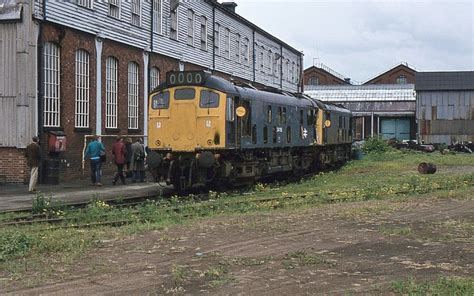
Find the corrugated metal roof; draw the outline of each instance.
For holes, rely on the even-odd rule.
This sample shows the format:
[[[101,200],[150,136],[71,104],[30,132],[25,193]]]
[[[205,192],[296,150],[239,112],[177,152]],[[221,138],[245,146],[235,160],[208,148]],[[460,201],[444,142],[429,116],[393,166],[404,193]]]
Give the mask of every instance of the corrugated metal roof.
[[[416,73],[415,77],[416,85],[415,89],[418,91],[441,90],[474,90],[474,71],[458,71],[454,72],[420,72]]]
[[[415,101],[416,99],[415,88],[413,84],[379,84],[375,85],[322,85],[320,86],[306,85],[304,93],[313,98],[323,101],[337,102],[354,101]]]

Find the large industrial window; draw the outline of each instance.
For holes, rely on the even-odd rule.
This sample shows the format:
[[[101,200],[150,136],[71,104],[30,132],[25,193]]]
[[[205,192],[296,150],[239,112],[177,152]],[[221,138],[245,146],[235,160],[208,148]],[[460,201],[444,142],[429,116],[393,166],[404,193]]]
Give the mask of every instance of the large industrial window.
[[[269,62],[268,69],[269,67],[269,72],[272,76],[273,72],[273,68],[274,64],[273,58],[274,60],[274,56],[271,50],[268,53],[268,58]]]
[[[118,74],[118,60],[113,57],[108,57],[106,60],[106,121],[105,128],[117,128],[118,114],[117,115],[118,103],[117,99],[118,87],[118,80],[117,82]]]
[[[243,55],[245,64],[248,65],[249,61],[249,54],[250,56],[249,47],[249,39],[247,38],[244,39],[243,48]]]
[[[90,83],[89,74],[89,63],[90,57],[88,52],[81,49],[76,51],[75,64],[75,128],[89,128],[89,108],[90,92],[89,81]]]
[[[405,76],[403,75],[401,75],[397,78],[396,83],[399,84],[407,84],[407,80]]]
[[[153,32],[161,34],[162,32],[162,0],[153,0]]]
[[[240,41],[241,37],[240,34],[236,34],[235,37],[235,58],[237,63],[240,63],[240,52],[241,50],[240,45]]]
[[[44,68],[44,118],[43,122],[45,127],[60,127],[60,47],[53,43],[47,42],[44,46],[43,62]]]
[[[193,46],[194,46],[194,11],[190,9],[188,9],[187,14],[187,44]]]
[[[78,0],[77,3],[78,5],[86,8],[93,9],[93,0]]]
[[[150,91],[154,89],[159,85],[160,79],[159,75],[160,75],[158,68],[154,67],[153,66],[150,70]]]
[[[173,40],[178,40],[178,7],[176,7],[176,9],[170,11],[170,17],[171,21],[170,26],[170,38],[175,39]]]
[[[200,27],[200,48],[203,50],[207,50],[207,18],[203,16],[201,16]]]
[[[128,129],[138,129],[138,125],[139,97],[139,67],[137,63],[131,62],[128,66]]]
[[[141,0],[132,0],[131,3],[131,21],[132,25],[139,26],[140,26],[141,22]]]
[[[230,30],[227,28],[223,28],[223,56],[227,58],[230,58]]]
[[[120,17],[120,8],[121,0],[109,0],[109,8],[108,15],[115,18],[119,19]]]

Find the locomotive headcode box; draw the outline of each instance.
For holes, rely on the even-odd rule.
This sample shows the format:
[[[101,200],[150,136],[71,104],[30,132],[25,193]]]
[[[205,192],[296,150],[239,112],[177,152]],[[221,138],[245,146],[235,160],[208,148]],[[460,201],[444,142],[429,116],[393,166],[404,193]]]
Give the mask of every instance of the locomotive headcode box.
[[[168,72],[167,75],[167,81],[168,85],[172,86],[177,85],[200,85],[204,83],[207,74],[203,71],[185,71],[183,72]]]
[[[53,153],[57,153],[66,151],[66,146],[67,142],[66,135],[64,132],[60,131],[51,131],[49,134],[48,144],[49,152]]]

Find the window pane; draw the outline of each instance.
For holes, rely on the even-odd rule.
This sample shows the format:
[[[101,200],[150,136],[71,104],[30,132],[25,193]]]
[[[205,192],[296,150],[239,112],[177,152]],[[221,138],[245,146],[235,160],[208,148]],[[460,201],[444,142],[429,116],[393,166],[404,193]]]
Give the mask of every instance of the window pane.
[[[189,88],[184,88],[186,89],[181,89],[175,90],[175,97],[173,97],[177,100],[191,100],[195,98],[195,89]]]
[[[217,108],[219,105],[219,96],[217,93],[205,90],[203,90],[201,91],[200,102],[200,107],[203,108]]]
[[[166,91],[153,96],[152,101],[152,109],[168,109],[169,107],[169,103],[170,93],[167,91]]]

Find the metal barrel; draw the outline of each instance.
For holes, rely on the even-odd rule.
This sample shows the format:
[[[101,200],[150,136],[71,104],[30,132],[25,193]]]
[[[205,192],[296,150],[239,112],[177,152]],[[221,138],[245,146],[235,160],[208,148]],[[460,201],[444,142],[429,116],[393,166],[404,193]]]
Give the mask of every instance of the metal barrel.
[[[418,172],[421,174],[433,174],[436,172],[437,168],[435,164],[431,163],[430,163],[423,162],[418,165]]]

